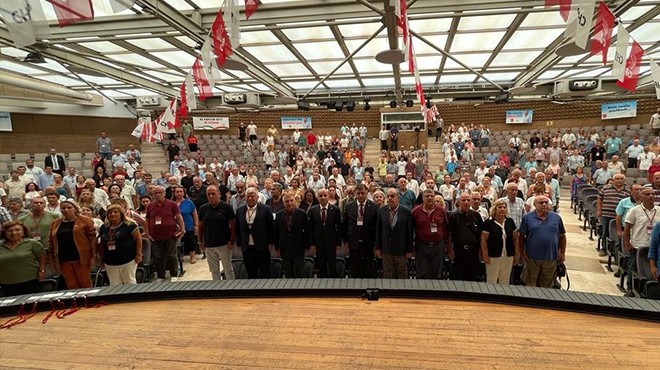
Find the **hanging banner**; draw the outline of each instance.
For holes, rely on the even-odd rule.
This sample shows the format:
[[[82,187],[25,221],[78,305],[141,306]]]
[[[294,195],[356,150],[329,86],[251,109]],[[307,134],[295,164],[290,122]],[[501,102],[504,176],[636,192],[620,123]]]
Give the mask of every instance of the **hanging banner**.
[[[531,124],[533,119],[533,110],[513,110],[509,111],[506,111],[506,124]]]
[[[229,117],[193,117],[193,130],[225,130],[229,129]]]
[[[12,132],[13,131],[11,119],[11,114],[8,112],[0,112],[0,131]]]
[[[637,113],[637,100],[631,100],[629,101],[618,102],[608,103],[603,103],[601,106],[601,120],[611,119],[615,119],[632,117],[636,117]]]
[[[312,124],[311,117],[281,117],[281,129],[312,129]]]

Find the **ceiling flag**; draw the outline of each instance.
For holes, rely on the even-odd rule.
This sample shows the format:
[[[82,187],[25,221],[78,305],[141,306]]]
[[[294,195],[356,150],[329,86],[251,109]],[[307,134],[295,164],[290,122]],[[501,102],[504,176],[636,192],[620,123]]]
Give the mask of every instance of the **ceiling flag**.
[[[40,0],[3,0],[0,4],[0,14],[7,28],[10,37],[13,41],[16,47],[23,47],[31,45],[37,42],[37,38],[43,38],[49,36],[50,32],[46,18]]]
[[[180,89],[180,95],[181,103],[179,104],[178,113],[177,111],[178,116],[182,118],[186,118],[187,116],[188,111],[187,104],[187,98],[186,85],[185,81],[181,84]]]
[[[211,39],[207,38],[204,43],[200,51],[201,53],[201,61],[207,77],[209,81],[209,85],[213,87],[222,81],[222,79],[217,61],[213,52],[211,44]]]
[[[259,1],[257,0],[245,0],[245,10],[246,20],[250,18],[257,10],[258,9]]]
[[[654,81],[654,85],[657,99],[660,100],[660,67],[652,58],[650,61],[650,67],[652,75]]]
[[[152,121],[148,122],[144,122],[143,125],[144,125],[141,138],[142,141],[151,143],[156,142],[156,125],[155,121]],[[160,134],[157,135],[160,136]]]
[[[198,57],[194,63],[192,69],[193,76],[199,92],[200,100],[205,101],[209,97],[213,96],[212,88],[209,83],[208,79],[199,57]]]
[[[602,54],[603,65],[607,64],[607,56],[611,41],[615,18],[613,14],[604,2],[601,0],[599,4],[598,14],[593,37],[591,43],[591,54],[603,53]]]
[[[641,64],[644,51],[637,41],[633,40],[633,44],[629,55],[626,61],[626,64],[623,81],[617,81],[617,85],[629,91],[635,91],[637,87],[637,83],[639,78],[639,72]]]
[[[236,48],[240,43],[240,12],[235,0],[225,0],[225,10],[224,14],[225,18],[225,23],[228,27],[230,35],[231,45]]]
[[[227,58],[233,54],[232,48],[232,44],[229,38],[221,10],[220,9],[212,25],[211,36],[213,43],[213,52],[216,54],[217,64],[221,69],[223,67]]]
[[[628,50],[629,34],[625,27],[619,22],[617,34],[617,46],[612,68],[612,76],[619,81],[623,80],[625,71],[627,50]]]
[[[141,139],[145,128],[145,123],[138,120],[138,123],[134,130],[132,131],[131,135],[139,139]]]
[[[169,105],[161,115],[157,118],[156,123],[156,133],[174,133],[176,132],[175,128],[180,126],[179,117],[178,119],[177,110],[178,98],[173,99]]]
[[[127,9],[129,9],[133,7],[135,2],[135,0],[110,0],[110,4],[112,9],[114,13],[118,13]]]
[[[560,7],[560,14],[564,20],[566,22],[569,16],[571,7],[572,0],[545,0],[545,7],[549,7],[557,5],[561,6]]]
[[[53,5],[54,10],[57,17],[59,26],[62,27],[82,21],[90,20],[94,20],[94,12],[91,0],[46,0]]]
[[[574,38],[575,44],[580,48],[586,50],[593,22],[594,8],[594,0],[576,0],[573,7],[570,12],[567,23],[567,26],[564,34],[566,38]]]
[[[197,109],[195,92],[194,89],[193,77],[191,73],[189,72],[186,77],[185,83],[186,85],[187,107],[189,111],[191,111],[195,109]]]

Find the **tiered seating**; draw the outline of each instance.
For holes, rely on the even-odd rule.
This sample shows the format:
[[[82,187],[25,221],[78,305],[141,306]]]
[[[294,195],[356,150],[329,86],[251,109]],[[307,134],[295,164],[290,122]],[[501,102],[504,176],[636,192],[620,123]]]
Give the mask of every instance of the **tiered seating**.
[[[0,154],[0,180],[4,181],[9,178],[9,172],[18,168],[19,166],[24,165],[27,159],[33,159],[37,167],[43,167],[43,160],[49,154],[45,153],[19,153],[15,154]],[[90,172],[89,168],[89,164],[94,157],[94,153],[76,153],[64,153],[66,164],[69,167],[75,167],[79,173],[87,174]]]

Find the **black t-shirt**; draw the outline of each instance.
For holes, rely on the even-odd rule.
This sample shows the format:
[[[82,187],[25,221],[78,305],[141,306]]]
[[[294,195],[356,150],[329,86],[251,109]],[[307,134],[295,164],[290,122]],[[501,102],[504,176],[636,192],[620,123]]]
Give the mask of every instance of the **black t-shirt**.
[[[481,230],[489,233],[488,236],[488,256],[494,258],[502,257],[502,248],[506,246],[507,256],[515,256],[515,248],[513,240],[513,234],[516,229],[513,219],[506,217],[503,227],[506,233],[506,245],[503,245],[503,237],[502,228],[497,224],[493,218],[487,219],[482,225]]]
[[[100,228],[99,233],[103,250],[103,262],[108,265],[113,266],[123,265],[135,259],[136,253],[136,246],[132,234],[137,229],[137,225],[134,223],[127,224],[123,222],[118,228],[111,228],[106,225],[104,225]],[[114,247],[111,245],[114,241]]]
[[[56,235],[58,243],[58,257],[60,263],[67,262],[78,261],[80,260],[80,256],[74,240],[73,233],[73,229],[75,221],[68,222],[62,221],[57,231]]]
[[[342,163],[342,164],[340,167],[340,171],[343,177],[344,176],[348,176],[350,171],[351,166],[350,163]]]
[[[591,151],[591,157],[592,161],[603,160],[605,157],[606,150],[605,148],[601,146],[602,147],[593,147]]]
[[[375,169],[371,166],[367,166],[366,168],[365,166],[365,172],[368,173],[373,176],[374,170]]]
[[[458,209],[449,215],[448,222],[448,228],[451,232],[453,245],[455,249],[467,245],[475,247],[479,247],[480,243],[480,238],[483,220],[479,214],[471,209],[465,214]]]
[[[232,207],[227,203],[221,200],[215,208],[209,203],[202,205],[199,211],[199,221],[204,223],[203,239],[206,247],[217,247],[226,245],[230,237],[230,233],[229,222],[235,218],[235,214]]]
[[[530,138],[530,148],[532,149],[536,148],[537,144],[539,144],[541,141],[542,140],[538,137],[534,137]]]
[[[209,203],[208,202],[206,192],[207,187],[206,185],[202,185],[198,190],[195,186],[190,187],[188,191],[188,195],[195,205],[198,210],[203,204]]]
[[[170,162],[174,160],[174,156],[179,154],[180,152],[180,148],[176,145],[173,146],[169,145],[166,148],[166,150],[168,154],[169,160]]]

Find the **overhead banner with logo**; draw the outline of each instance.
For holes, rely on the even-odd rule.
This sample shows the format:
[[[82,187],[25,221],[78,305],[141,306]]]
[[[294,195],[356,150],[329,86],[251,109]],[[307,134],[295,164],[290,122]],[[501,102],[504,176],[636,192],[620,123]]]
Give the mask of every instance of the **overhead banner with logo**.
[[[229,129],[229,117],[193,117],[193,128],[200,131],[207,130],[225,130]]]
[[[511,110],[506,112],[506,124],[531,124],[533,119],[533,110]]]
[[[637,100],[631,100],[629,101],[618,102],[610,103],[603,103],[601,106],[601,120],[614,119],[633,117],[636,117],[637,113]]]
[[[281,129],[312,129],[312,121],[311,117],[284,117],[284,115],[281,119]]]
[[[11,114],[8,112],[0,112],[0,131],[4,131],[11,132],[13,131],[11,119]]]

